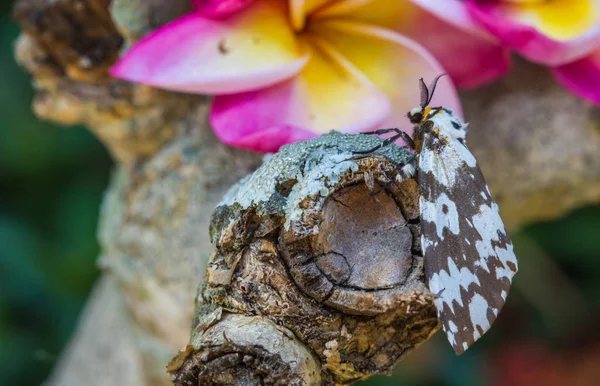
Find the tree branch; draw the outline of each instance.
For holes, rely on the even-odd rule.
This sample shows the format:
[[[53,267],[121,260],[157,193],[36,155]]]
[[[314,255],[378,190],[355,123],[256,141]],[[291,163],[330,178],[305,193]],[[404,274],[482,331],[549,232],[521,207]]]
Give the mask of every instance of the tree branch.
[[[132,330],[133,352],[89,338],[107,331],[86,316],[68,351],[75,353],[63,361],[53,381],[60,385],[79,384],[75,379],[86,378],[95,385],[112,384],[105,378],[83,375],[82,368],[106,373],[121,371],[117,379],[137,379],[138,366],[116,366],[111,359],[126,351],[139,358],[145,385],[169,383],[162,366],[186,342],[193,311],[195,289],[201,279],[211,249],[207,233],[210,215],[228,187],[259,164],[259,156],[226,148],[213,137],[206,121],[208,100],[202,97],[172,93],[109,78],[106,71],[123,49],[145,33],[186,11],[188,0],[115,1],[102,0],[18,0],[13,13],[24,30],[15,47],[18,62],[32,75],[36,96],[32,107],[39,117],[66,124],[84,123],[103,141],[119,165],[103,207],[101,234],[103,253],[100,264],[117,288],[99,284],[98,298],[110,298],[126,305],[127,317],[120,320]],[[514,229],[526,223],[560,216],[572,208],[600,201],[600,110],[568,94],[554,83],[545,69],[518,61],[510,75],[488,87],[461,94],[467,120],[471,122],[468,142],[479,161],[507,224]],[[328,273],[315,276],[316,282],[340,286],[355,271],[343,267],[351,253],[342,251],[316,259],[311,269]],[[330,197],[327,211],[350,217],[357,202],[370,202],[365,192],[348,192],[347,198]],[[301,299],[318,299],[315,310],[324,310],[323,301],[333,302],[329,289],[321,299],[319,290],[302,281],[311,271],[292,270],[292,282],[303,288]],[[244,267],[265,255],[261,248],[280,241],[254,235],[247,252],[237,263]],[[323,347],[322,339],[306,343],[303,337],[300,341],[316,353],[319,361],[337,361],[335,344]],[[348,377],[326,369],[322,379],[350,379],[373,371],[340,355],[340,363],[353,363]],[[241,295],[232,289],[221,299],[215,297],[215,286],[205,290],[208,303],[218,306]],[[389,308],[384,301],[362,298],[371,305],[365,317],[373,318],[377,307]],[[277,188],[280,195],[290,194],[299,181],[285,180]],[[226,280],[230,272],[217,271],[212,260],[210,281]],[[327,305],[339,312],[365,312],[339,302]],[[281,299],[286,290],[273,285],[271,299]],[[340,245],[352,245],[352,240],[330,232]],[[253,302],[273,311],[273,302],[258,298]],[[106,320],[120,308],[106,308]],[[335,326],[334,337],[343,336],[341,326]],[[233,307],[234,312],[224,312],[225,319],[241,310]],[[386,255],[373,255],[380,265]],[[404,275],[406,265],[393,272]],[[82,366],[82,357],[94,365]],[[292,240],[301,239],[302,234],[294,233]],[[325,241],[308,238],[320,246]],[[324,359],[327,349],[332,359]],[[322,207],[318,213],[330,214]],[[361,285],[370,284],[366,276]],[[93,314],[96,305],[86,311]]]
[[[230,190],[216,210],[211,223],[211,238],[215,248],[208,265],[206,285],[201,288],[191,340],[193,346],[177,357],[171,368],[177,385],[186,385],[192,379],[204,380],[202,384],[218,384],[223,374],[230,374],[233,380],[243,367],[250,384],[298,385],[347,384],[377,373],[386,372],[401,358],[433,334],[439,327],[432,295],[425,286],[421,251],[417,185],[414,179],[400,180],[400,169],[414,159],[414,155],[394,145],[383,148],[376,154],[357,156],[354,152],[370,149],[382,142],[379,138],[333,133],[313,140],[287,146],[263,164],[257,171]],[[280,340],[287,332],[298,352],[310,348],[306,357],[286,359],[279,347],[264,344]],[[317,372],[301,380],[293,367],[297,360],[315,363]],[[228,339],[214,342],[215,329],[226,338],[242,330],[248,338],[232,347]],[[241,365],[240,358],[256,348],[269,354],[264,359]],[[261,331],[255,331],[241,315],[250,315]],[[222,351],[235,354],[236,361],[222,361]],[[262,325],[279,325],[283,330],[262,331]],[[241,384],[239,379],[228,384]]]

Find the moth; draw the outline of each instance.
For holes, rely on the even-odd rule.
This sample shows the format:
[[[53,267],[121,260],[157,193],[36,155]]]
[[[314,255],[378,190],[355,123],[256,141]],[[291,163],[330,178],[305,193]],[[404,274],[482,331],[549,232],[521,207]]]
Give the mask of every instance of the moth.
[[[421,104],[410,110],[407,115],[411,123],[415,125],[413,138],[398,129],[382,129],[367,134],[383,134],[391,132],[396,133],[368,152],[372,152],[401,138],[417,153],[417,177],[420,193],[421,246],[424,258],[424,269],[429,288],[436,295],[435,306],[445,334],[457,355],[461,354],[487,331],[498,315],[506,300],[513,277],[517,273],[518,265],[511,241],[499,215],[498,206],[493,200],[483,175],[473,155],[466,146],[467,124],[451,110],[443,107],[429,107],[437,83],[442,74],[434,79],[429,88],[420,78]],[[402,167],[403,177],[416,168]]]

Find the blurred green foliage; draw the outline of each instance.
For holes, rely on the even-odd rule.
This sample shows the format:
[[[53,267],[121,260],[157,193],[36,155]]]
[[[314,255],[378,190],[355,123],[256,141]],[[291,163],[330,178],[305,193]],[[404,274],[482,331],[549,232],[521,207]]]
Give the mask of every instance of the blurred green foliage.
[[[87,131],[80,127],[63,128],[36,120],[30,109],[33,92],[27,76],[13,61],[12,47],[19,30],[9,17],[11,1],[0,2],[0,72],[4,81],[0,91],[0,249],[0,374],[5,385],[39,385],[49,374],[73,330],[86,298],[98,273],[94,260],[99,252],[96,236],[99,205],[108,182],[111,160],[102,145]],[[580,209],[558,221],[530,226],[513,236],[521,267],[508,303],[491,331],[461,357],[456,357],[442,334],[438,334],[399,365],[392,377],[378,376],[360,384],[364,386],[431,385],[465,386],[488,384],[518,384],[518,371],[511,381],[500,381],[499,373],[516,370],[498,352],[507,352],[509,359],[525,345],[538,347],[551,353],[559,353],[571,347],[581,351],[586,347],[600,348],[600,340],[591,339],[600,319],[600,206]],[[559,360],[541,363],[550,373],[560,360],[560,354],[552,354]],[[525,371],[534,371],[532,365],[525,363]]]
[[[10,1],[1,4],[0,25],[0,72],[3,76],[0,91],[0,358],[1,385],[39,385],[51,370],[62,348],[73,331],[75,323],[98,272],[94,262],[99,251],[96,234],[100,200],[107,185],[111,162],[106,150],[88,131],[81,127],[64,128],[41,121],[34,117],[30,109],[33,93],[28,76],[18,67],[13,58],[13,44],[19,32],[18,26],[10,19]]]

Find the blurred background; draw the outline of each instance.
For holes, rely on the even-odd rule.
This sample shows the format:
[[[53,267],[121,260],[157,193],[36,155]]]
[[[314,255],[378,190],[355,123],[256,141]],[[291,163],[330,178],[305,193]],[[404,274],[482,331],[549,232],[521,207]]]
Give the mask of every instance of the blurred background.
[[[112,162],[104,148],[88,131],[81,127],[60,127],[37,120],[30,110],[33,91],[27,75],[16,64],[13,57],[13,43],[20,31],[10,17],[12,1],[1,1],[0,6],[0,70],[2,82],[0,89],[0,368],[1,384],[7,386],[38,385],[47,377],[73,329],[90,290],[99,273],[95,266],[95,259],[98,253],[96,234],[99,204],[107,184]]]
[[[3,82],[0,92],[0,371],[4,385],[38,385],[48,376],[74,328],[87,296],[99,273],[95,265],[98,248],[96,234],[99,206],[113,164],[100,143],[82,127],[63,128],[37,120],[29,109],[33,93],[27,76],[14,62],[12,50],[19,29],[10,18],[11,1],[0,1],[0,70]],[[600,231],[600,206],[582,208],[557,221],[530,225],[513,236],[516,252],[520,259],[520,269],[508,302],[491,331],[461,357],[456,357],[442,334],[438,334],[400,364],[391,377],[379,376],[364,382],[360,386],[389,385],[563,385],[588,386],[600,384]]]

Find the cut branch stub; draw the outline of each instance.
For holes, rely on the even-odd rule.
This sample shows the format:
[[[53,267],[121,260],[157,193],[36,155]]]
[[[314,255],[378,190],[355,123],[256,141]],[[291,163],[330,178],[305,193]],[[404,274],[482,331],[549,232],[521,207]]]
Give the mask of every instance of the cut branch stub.
[[[223,329],[225,335],[238,330],[254,334],[244,323],[232,322],[220,310],[227,310],[227,314],[255,315],[261,320],[275,323],[293,334],[293,343],[309,356],[295,359],[319,364],[319,378],[304,379],[299,384],[347,384],[377,373],[386,372],[409,351],[427,339],[439,327],[432,296],[423,282],[423,270],[419,239],[418,187],[415,180],[397,180],[399,168],[414,160],[414,155],[396,146],[389,146],[374,154],[358,156],[353,152],[371,148],[380,143],[380,139],[362,135],[330,134],[316,139],[287,146],[266,161],[261,168],[232,188],[214,214],[210,233],[215,249],[208,268],[207,281],[200,290],[191,342],[193,346],[169,367],[178,385],[186,385],[182,380],[231,371],[230,367],[242,366],[242,353],[223,361],[221,372],[213,370],[216,363],[196,360],[202,351],[203,358],[220,355],[225,349],[222,344],[206,346],[207,332],[228,320]],[[243,378],[210,378],[202,378],[206,384],[241,384]],[[266,339],[278,339],[275,333],[264,332]],[[269,372],[280,374],[280,367]]]
[[[225,384],[298,386],[320,382],[320,367],[315,359],[301,343],[297,341],[292,333],[264,318],[229,314],[222,317],[219,323],[208,327],[198,339],[179,353],[168,365],[168,369],[174,369],[174,383],[184,385],[221,385]],[[200,350],[193,349],[200,346]],[[220,308],[217,313],[222,313]]]
[[[413,243],[415,228],[411,229],[408,223],[418,221],[417,186],[413,179],[391,184],[385,181],[395,174],[395,164],[383,158],[375,157],[357,161],[358,172],[345,177],[334,192],[329,194],[325,200],[317,200],[302,210],[307,213],[302,215],[280,234],[280,250],[294,280],[307,294],[329,306],[345,312],[360,315],[373,315],[393,309],[406,292],[405,283],[417,281],[422,271],[419,243]],[[364,182],[365,174],[376,181],[369,187]],[[310,212],[319,214],[314,222]]]

